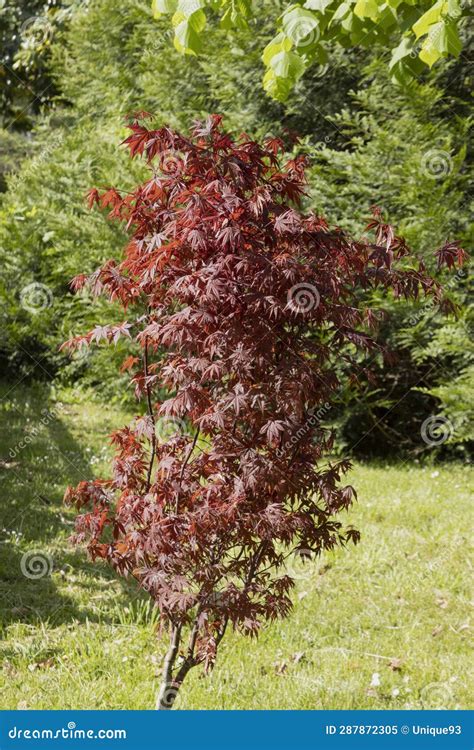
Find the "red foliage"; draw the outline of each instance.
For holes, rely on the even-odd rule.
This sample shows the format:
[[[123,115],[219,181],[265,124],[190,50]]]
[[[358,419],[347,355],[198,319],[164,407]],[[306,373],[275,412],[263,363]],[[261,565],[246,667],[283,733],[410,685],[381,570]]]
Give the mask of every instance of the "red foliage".
[[[374,241],[355,241],[337,229],[331,231],[323,218],[298,209],[305,185],[303,157],[279,164],[283,143],[273,138],[262,145],[243,135],[236,140],[221,129],[221,118],[213,115],[205,124],[196,123],[189,138],[165,128],[150,130],[136,118],[129,127],[132,133],[126,140],[132,156],[144,155],[152,172],[150,179],[127,196],[114,189],[88,194],[91,202],[110,209],[110,216],[124,221],[133,233],[121,263],[108,262],[91,276],[87,283],[134,314],[120,326],[103,326],[67,343],[73,347],[129,335],[142,347],[141,361],[129,356],[123,366],[131,372],[137,395],[147,403],[148,413],[112,436],[117,452],[111,480],[83,483],[67,492],[68,501],[87,510],[77,518],[76,541],[86,543],[92,556],[106,558],[120,573],[133,575],[156,602],[162,617],[176,636],[186,624],[191,626],[191,665],[201,662],[211,666],[227,623],[254,636],[264,621],[286,616],[292,607],[289,593],[294,581],[284,570],[285,558],[296,550],[306,556],[359,538],[355,529],[344,530],[335,514],[350,507],[356,492],[339,482],[349,466],[347,459],[322,465],[320,459],[332,449],[332,437],[316,414],[340,386],[334,365],[358,349],[376,347],[370,331],[377,318],[359,301],[376,286],[407,298],[429,293],[442,300],[439,286],[410,255],[405,242],[374,212]],[[449,265],[460,254],[451,246],[444,254]],[[160,403],[155,394],[165,386],[170,396]]]

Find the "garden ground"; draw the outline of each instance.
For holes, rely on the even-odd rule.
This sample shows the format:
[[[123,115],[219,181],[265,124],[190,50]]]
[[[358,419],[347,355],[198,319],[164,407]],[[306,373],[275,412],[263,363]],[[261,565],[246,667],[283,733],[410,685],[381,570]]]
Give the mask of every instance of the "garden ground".
[[[206,678],[196,669],[189,677],[177,701],[178,709],[364,709],[471,708],[474,689],[469,682],[469,641],[472,630],[469,543],[472,521],[469,487],[473,469],[464,465],[356,464],[350,478],[360,498],[349,514],[349,521],[363,532],[360,545],[326,555],[312,565],[292,564],[297,580],[294,612],[289,619],[266,628],[256,642],[231,633],[223,642],[214,673]],[[129,417],[119,408],[92,402],[74,391],[55,393],[40,385],[29,387],[2,385],[0,392],[0,476],[2,493],[0,528],[0,709],[140,709],[153,708],[164,644],[158,642],[156,613],[132,583],[119,578],[103,564],[93,564],[68,542],[75,512],[61,505],[65,485],[105,472],[110,453],[106,435]],[[32,553],[38,553],[37,565],[46,565],[47,575],[37,578],[24,576],[38,573]]]

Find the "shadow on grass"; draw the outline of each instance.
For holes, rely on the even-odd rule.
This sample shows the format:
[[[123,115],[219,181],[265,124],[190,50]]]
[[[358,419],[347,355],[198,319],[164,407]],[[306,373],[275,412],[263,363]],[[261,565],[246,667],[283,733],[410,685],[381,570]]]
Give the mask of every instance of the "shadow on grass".
[[[115,618],[90,602],[99,598],[113,586],[116,590],[118,599],[124,603],[137,598],[137,586],[117,576],[111,568],[88,561],[85,555],[69,547],[67,540],[72,531],[74,513],[64,508],[62,498],[66,486],[93,477],[93,469],[85,451],[68,429],[62,411],[49,401],[49,388],[42,383],[27,387],[0,386],[0,633],[11,623],[20,622],[32,625],[47,622],[54,625],[77,621],[112,622]]]

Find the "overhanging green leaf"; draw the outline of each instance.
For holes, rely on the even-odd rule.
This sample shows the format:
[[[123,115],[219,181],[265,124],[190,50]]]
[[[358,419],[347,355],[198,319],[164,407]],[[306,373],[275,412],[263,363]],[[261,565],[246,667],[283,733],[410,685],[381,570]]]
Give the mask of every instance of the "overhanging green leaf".
[[[414,24],[412,28],[417,39],[429,32],[431,26],[439,21],[440,19],[443,8],[446,4],[443,0],[438,0],[429,10],[424,13],[418,21]]]

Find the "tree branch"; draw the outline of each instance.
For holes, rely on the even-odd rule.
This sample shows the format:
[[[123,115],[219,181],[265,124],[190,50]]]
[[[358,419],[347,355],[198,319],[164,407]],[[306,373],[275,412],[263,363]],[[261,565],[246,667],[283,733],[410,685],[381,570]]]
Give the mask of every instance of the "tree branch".
[[[200,432],[200,429],[198,429],[195,435],[185,460],[182,466],[178,483],[178,488],[176,498],[175,513],[177,514],[179,510],[179,495],[184,474],[185,469],[190,459],[198,440]]]
[[[145,386],[146,392],[148,413],[152,422],[153,432],[151,440],[152,446],[152,451],[148,469],[146,485],[146,493],[150,489],[152,472],[156,449],[156,425],[151,398],[151,390],[148,381],[149,370],[148,361],[148,339],[146,336],[145,341],[143,362],[144,360]]]

